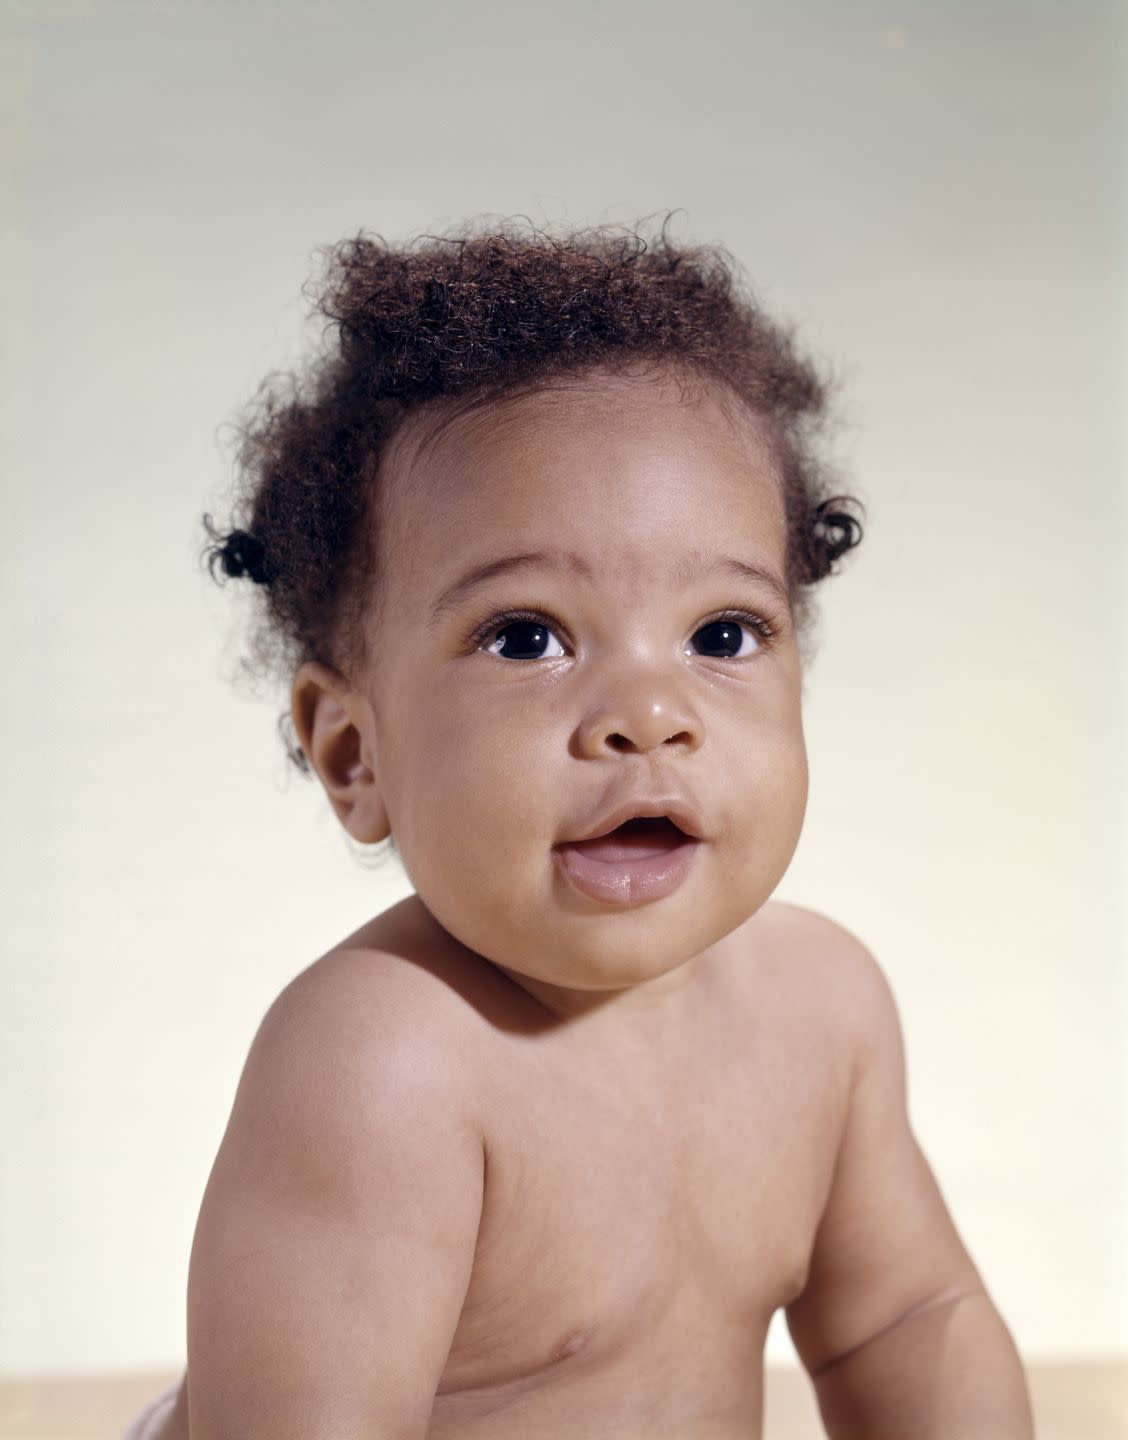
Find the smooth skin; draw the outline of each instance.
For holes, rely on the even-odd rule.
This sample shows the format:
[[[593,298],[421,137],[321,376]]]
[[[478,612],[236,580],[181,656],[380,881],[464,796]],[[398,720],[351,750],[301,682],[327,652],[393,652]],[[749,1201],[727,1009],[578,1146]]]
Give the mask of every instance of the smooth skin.
[[[383,583],[370,608],[365,661],[350,676],[310,663],[295,675],[292,707],[299,738],[344,828],[364,844],[393,836],[416,893],[305,970],[274,1003],[256,1038],[201,1211],[189,1279],[189,1373],[167,1435],[194,1439],[571,1436],[743,1440],[760,1433],[762,1341],[771,1312],[782,1304],[832,1437],[1031,1440],[1029,1400],[1015,1347],[954,1227],[907,1119],[901,1032],[890,989],[872,956],[833,921],[769,900],[797,846],[807,794],[799,654],[784,590],[785,537],[778,477],[760,427],[725,396],[655,372],[593,377],[483,408],[440,407],[412,418],[384,456],[378,538]],[[658,902],[610,908],[577,893],[563,877],[553,850],[626,795],[671,791],[693,806],[704,838],[684,885]],[[452,596],[467,570],[534,550],[569,554],[564,566],[529,565]],[[718,650],[712,621],[737,610],[738,649]],[[497,618],[508,609],[536,612],[534,626]]]
[[[798,842],[808,789],[800,709],[800,665],[784,589],[783,506],[770,456],[749,424],[738,425],[710,394],[692,401],[669,382],[608,378],[471,412],[443,428],[417,423],[394,448],[385,467],[386,600],[369,636],[373,657],[358,685],[346,691],[324,667],[305,666],[294,685],[294,720],[339,817],[355,840],[374,843],[391,833],[422,902],[443,926],[562,1017],[612,1006],[622,1024],[646,1014],[689,979],[686,963],[758,910],[780,880]],[[669,902],[624,914],[576,898],[559,879],[551,852],[626,793],[663,791],[683,791],[699,815],[707,842],[691,888]],[[504,659],[472,642],[480,623],[507,606],[540,611],[553,633],[539,660]],[[554,549],[584,563],[497,578],[432,619],[438,599],[464,572],[498,557]],[[732,607],[766,619],[778,634],[769,646],[748,627],[738,659],[694,652],[690,640],[712,616]],[[671,580],[696,550],[707,565],[730,555],[762,569],[764,579],[736,581],[722,571],[678,585]]]

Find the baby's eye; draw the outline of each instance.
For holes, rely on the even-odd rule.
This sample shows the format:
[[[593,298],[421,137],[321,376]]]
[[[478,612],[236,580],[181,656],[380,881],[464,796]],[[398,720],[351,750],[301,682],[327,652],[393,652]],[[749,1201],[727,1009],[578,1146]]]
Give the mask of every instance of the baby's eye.
[[[699,628],[693,637],[695,642],[703,637],[704,650],[720,649],[726,652],[720,657],[725,659],[746,658],[760,650],[770,634],[767,623],[754,616],[742,614],[720,616]],[[742,629],[747,633],[744,637],[741,633]],[[745,645],[746,637],[750,644]]]
[[[548,654],[541,648],[554,638],[553,632],[539,615],[511,615],[497,617],[484,638],[494,637],[490,644],[483,646],[487,653],[495,654],[504,659],[520,660],[554,658],[563,653],[562,646],[556,654]]]
[[[476,635],[474,642],[477,648],[506,660],[522,661],[557,658],[564,653],[563,646],[554,653],[544,647],[560,643],[546,617],[535,612],[512,612],[496,616]],[[697,629],[693,638],[700,654],[722,650],[721,659],[745,659],[756,653],[771,639],[772,631],[767,622],[754,615],[737,612],[718,617]]]

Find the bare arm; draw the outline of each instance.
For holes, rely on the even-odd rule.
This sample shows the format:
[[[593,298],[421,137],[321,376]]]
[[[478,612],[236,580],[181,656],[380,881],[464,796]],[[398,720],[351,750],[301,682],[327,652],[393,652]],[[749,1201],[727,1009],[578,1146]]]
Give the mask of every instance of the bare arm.
[[[787,1308],[788,1329],[815,1388],[823,1421],[831,1440],[1033,1440],[1033,1424],[1025,1378],[1017,1350],[953,1224],[931,1170],[912,1133],[907,1112],[903,1040],[893,997],[879,966],[857,941],[841,932],[846,1023],[855,1028],[857,1047],[852,1093],[832,1187],[820,1224],[805,1291]]]
[[[188,1303],[188,1379],[191,1440],[422,1440],[469,1281],[482,1202],[484,1151],[451,1061],[427,1035],[423,1017],[399,1006],[382,1007],[347,968],[316,986],[302,977],[276,1001],[255,1039],[202,1207],[191,1257]]]

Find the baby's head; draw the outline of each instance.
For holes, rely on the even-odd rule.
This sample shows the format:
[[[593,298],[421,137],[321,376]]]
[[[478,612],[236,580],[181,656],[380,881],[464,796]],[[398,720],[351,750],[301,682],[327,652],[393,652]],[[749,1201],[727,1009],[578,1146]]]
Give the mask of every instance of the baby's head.
[[[795,851],[806,801],[806,765],[800,713],[800,644],[811,624],[810,589],[861,536],[848,499],[830,496],[812,446],[825,389],[782,330],[736,289],[724,251],[680,248],[613,228],[557,237],[506,226],[394,249],[364,237],[335,249],[320,306],[336,326],[334,347],[288,393],[267,392],[240,450],[244,483],[235,532],[222,537],[207,518],[211,560],[259,582],[264,603],[253,654],[291,685],[294,763],[318,775],[343,826],[359,842],[393,841],[419,897],[449,934],[517,978],[560,1014],[614,993],[661,994],[671,972],[730,933],[770,896]],[[646,809],[668,813],[698,839],[681,885],[654,899],[624,880],[603,898],[576,881],[563,846]]]

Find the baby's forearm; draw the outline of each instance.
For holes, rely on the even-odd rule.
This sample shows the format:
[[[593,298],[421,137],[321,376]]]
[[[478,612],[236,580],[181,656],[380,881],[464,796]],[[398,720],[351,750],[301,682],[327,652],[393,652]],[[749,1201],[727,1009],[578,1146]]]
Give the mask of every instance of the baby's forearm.
[[[825,1428],[831,1440],[1034,1440],[1033,1419],[1024,1371],[1011,1335],[989,1297],[982,1292],[953,1298],[917,1311],[813,1376]]]

